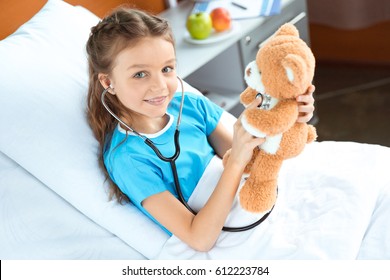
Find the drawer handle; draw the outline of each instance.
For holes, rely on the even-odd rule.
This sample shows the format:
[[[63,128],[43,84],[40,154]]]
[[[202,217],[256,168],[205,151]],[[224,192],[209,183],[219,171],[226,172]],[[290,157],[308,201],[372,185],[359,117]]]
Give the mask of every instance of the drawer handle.
[[[245,37],[245,44],[248,45],[250,44],[252,39],[251,38],[249,35]]]
[[[302,12],[296,16],[287,23],[290,23],[294,25],[296,24],[304,18],[306,17],[306,12]],[[258,45],[258,49],[259,49],[274,35],[271,35],[260,43]]]

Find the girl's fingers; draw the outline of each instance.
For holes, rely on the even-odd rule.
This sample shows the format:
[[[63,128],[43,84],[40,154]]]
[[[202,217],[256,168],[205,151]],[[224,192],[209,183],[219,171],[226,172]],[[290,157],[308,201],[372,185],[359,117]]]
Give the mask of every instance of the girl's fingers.
[[[254,102],[253,100],[251,104],[250,102],[250,105],[246,108],[249,109],[253,109],[260,105],[262,102],[262,98],[260,95],[259,97],[254,99]]]
[[[298,122],[305,123],[309,121],[313,116],[315,107],[314,106],[314,99],[313,94],[315,89],[315,85],[310,85],[307,90],[305,94],[300,95],[297,97],[298,105],[298,109],[299,115],[297,121]]]
[[[308,88],[307,91],[307,93],[312,95],[313,94],[315,90],[315,86],[311,84]]]
[[[297,122],[304,123],[306,123],[310,121],[313,116],[313,113],[300,113],[300,114],[297,119]]]
[[[296,100],[300,103],[309,104],[314,104],[314,99],[313,94],[315,90],[315,86],[314,85],[310,85],[305,93],[298,96]]]
[[[298,108],[298,112],[301,113],[313,113],[313,112],[315,108],[313,104],[308,104],[310,105],[299,105]]]

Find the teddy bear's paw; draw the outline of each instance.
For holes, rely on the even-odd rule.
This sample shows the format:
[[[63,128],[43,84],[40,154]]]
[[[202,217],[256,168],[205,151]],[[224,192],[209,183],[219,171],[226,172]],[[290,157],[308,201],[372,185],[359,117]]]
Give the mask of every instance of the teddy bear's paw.
[[[316,130],[316,128],[314,126],[310,125],[308,125],[308,136],[307,143],[310,143],[316,140],[318,136]]]
[[[266,134],[256,128],[249,123],[245,114],[244,114],[241,119],[242,126],[243,126],[246,131],[254,136],[259,138],[263,138],[266,137]]]
[[[249,212],[256,213],[262,213],[270,211],[274,205],[276,201],[277,191],[276,192],[275,182],[271,181],[260,183],[255,189],[251,185],[248,179],[240,191],[239,196],[239,200],[242,208]]]
[[[243,174],[245,175],[249,175],[251,171],[251,169],[253,165],[251,162],[247,164],[244,170]]]

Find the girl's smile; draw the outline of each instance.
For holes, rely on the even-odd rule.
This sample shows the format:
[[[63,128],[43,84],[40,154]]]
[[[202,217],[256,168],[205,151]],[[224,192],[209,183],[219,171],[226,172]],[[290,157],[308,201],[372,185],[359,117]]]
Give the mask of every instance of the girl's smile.
[[[149,99],[147,99],[143,100],[151,105],[155,106],[159,106],[163,104],[164,104],[164,102],[168,99],[167,96],[159,96],[161,97],[157,97]]]

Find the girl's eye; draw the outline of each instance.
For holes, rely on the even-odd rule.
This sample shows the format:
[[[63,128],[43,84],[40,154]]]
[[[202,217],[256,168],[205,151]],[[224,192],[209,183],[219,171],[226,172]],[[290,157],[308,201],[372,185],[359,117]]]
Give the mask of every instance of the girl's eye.
[[[132,77],[137,78],[143,78],[147,75],[146,74],[145,72],[139,72],[137,73]]]
[[[164,67],[162,71],[164,73],[168,73],[174,70],[174,68],[169,66],[165,67]]]

